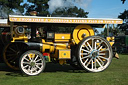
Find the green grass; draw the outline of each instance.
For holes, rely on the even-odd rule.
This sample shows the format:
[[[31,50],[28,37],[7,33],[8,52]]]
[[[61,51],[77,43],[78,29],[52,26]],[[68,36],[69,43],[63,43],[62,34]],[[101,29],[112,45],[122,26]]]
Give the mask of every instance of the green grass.
[[[4,64],[0,64],[0,85],[128,85],[128,55],[120,55],[120,59],[118,59],[118,60],[114,58],[110,66],[105,71],[97,73],[86,73],[85,71],[81,70],[76,70],[71,67],[67,65],[61,66],[57,64],[51,64],[47,65],[45,72],[42,73],[38,76],[33,76],[25,77],[27,76],[22,76],[20,72],[17,72],[9,70]]]

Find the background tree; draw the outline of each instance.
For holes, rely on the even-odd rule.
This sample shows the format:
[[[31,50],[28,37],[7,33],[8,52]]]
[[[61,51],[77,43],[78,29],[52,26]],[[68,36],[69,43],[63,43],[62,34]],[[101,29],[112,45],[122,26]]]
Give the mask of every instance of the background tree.
[[[79,9],[75,6],[72,8],[65,9],[61,10],[63,9],[60,10],[59,8],[55,10],[52,14],[54,16],[60,16],[73,17],[87,17],[87,14],[90,12],[85,12],[83,9],[79,8]]]
[[[17,14],[22,14],[24,11],[23,5],[22,7],[21,4],[23,1],[24,0],[0,0],[0,16],[4,18],[8,18],[6,17],[10,14],[14,14],[12,13]]]
[[[124,4],[126,0],[121,0],[123,4]]]
[[[107,35],[107,27],[105,27],[103,31],[102,30],[100,35],[104,37],[111,36],[115,36],[119,34],[120,33],[120,29],[116,26],[114,28],[116,29],[113,29],[113,26],[109,26],[108,30],[109,28],[109,35]]]
[[[49,14],[48,9],[49,8],[48,3],[47,5],[48,0],[28,0],[29,3],[26,3],[23,5],[26,10],[26,11],[25,15],[29,15],[29,12],[33,11],[37,11],[39,16],[49,15],[47,14]],[[31,5],[30,6],[30,4],[31,4]]]
[[[122,31],[126,34],[128,34],[128,10],[124,10],[124,12],[123,13],[119,13],[121,14],[117,17],[123,19],[124,22],[122,23],[124,24],[118,25],[119,29],[121,29],[121,31]]]

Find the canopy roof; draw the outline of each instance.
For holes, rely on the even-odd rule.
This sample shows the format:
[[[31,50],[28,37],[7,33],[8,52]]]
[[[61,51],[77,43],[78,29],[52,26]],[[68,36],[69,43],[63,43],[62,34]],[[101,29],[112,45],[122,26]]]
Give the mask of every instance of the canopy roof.
[[[9,27],[8,23],[8,19],[0,19],[0,27]]]
[[[102,18],[81,18],[67,17],[45,17],[31,16],[23,16],[13,15],[9,15],[9,21],[12,22],[29,22],[44,23],[62,23],[77,24],[122,24],[123,22],[123,20],[121,19],[116,19]]]

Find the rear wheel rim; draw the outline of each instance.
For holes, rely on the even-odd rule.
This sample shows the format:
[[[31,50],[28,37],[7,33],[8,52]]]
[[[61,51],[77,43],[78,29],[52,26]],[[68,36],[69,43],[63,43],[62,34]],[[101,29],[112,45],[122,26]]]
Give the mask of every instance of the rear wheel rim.
[[[90,72],[99,72],[104,70],[108,67],[111,62],[112,58],[112,52],[110,44],[104,39],[100,37],[90,37],[86,39],[81,43],[81,44],[79,52],[79,57],[80,63],[84,69],[85,69]]]

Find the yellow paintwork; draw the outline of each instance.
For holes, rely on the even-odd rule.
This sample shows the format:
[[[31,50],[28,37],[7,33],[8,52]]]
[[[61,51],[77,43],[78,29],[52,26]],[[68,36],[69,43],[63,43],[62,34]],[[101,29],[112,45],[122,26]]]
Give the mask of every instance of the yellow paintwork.
[[[89,36],[93,36],[94,34],[93,28],[91,26],[87,25],[79,25],[74,29],[73,34],[73,38],[76,44],[77,44],[84,38]],[[83,37],[83,35],[84,34],[87,36]]]
[[[113,46],[115,38],[116,37],[107,37],[107,41],[109,41],[110,45]]]
[[[10,42],[15,42],[15,40],[24,40],[24,42],[28,42],[28,37],[24,36],[20,36],[18,37],[13,37],[13,40]]]
[[[54,43],[52,42],[45,42],[44,38],[43,40],[42,38],[43,47],[42,48],[42,52],[45,52],[46,49],[49,49],[50,53],[54,51],[55,47],[54,49]]]
[[[54,41],[57,42],[69,42],[69,41],[71,38],[71,34],[69,33],[55,33],[55,36]]]
[[[105,18],[107,19],[103,18],[78,18],[64,17],[44,17],[30,16],[16,16],[10,15],[9,17],[9,21],[12,22],[34,22],[38,23],[36,22],[41,23],[71,23],[71,24],[75,23],[79,24],[77,23],[82,24],[122,24],[123,22],[123,20],[121,19],[109,19]]]
[[[69,42],[69,40],[61,39],[63,40],[55,40],[55,42]]]
[[[59,49],[67,49],[68,48],[68,44],[66,43],[56,43],[55,46],[57,48],[54,48],[58,50]]]
[[[17,29],[16,30],[17,26],[16,28],[12,28],[13,32],[12,32],[14,36],[13,35],[13,40],[10,42],[15,42],[17,40],[24,40],[24,42],[28,42],[28,38],[29,37],[25,36],[25,33],[21,34],[18,34]]]
[[[50,51],[50,53],[55,51],[56,48],[56,50],[61,49],[66,49],[71,47],[66,43],[56,43],[50,42],[46,42],[44,41],[46,40],[42,39],[43,46],[42,47],[42,52],[45,52],[46,49],[49,49]]]
[[[69,49],[59,49],[58,52],[59,59],[70,59],[71,57],[71,50]]]
[[[31,53],[28,55],[30,58],[34,58],[35,56],[35,54]]]

